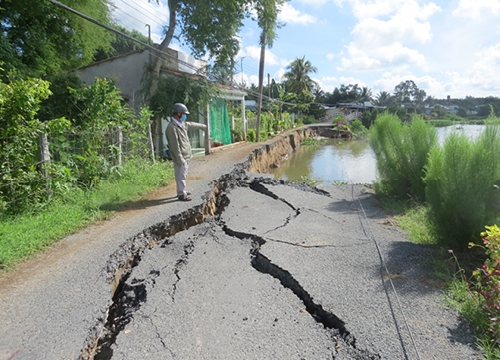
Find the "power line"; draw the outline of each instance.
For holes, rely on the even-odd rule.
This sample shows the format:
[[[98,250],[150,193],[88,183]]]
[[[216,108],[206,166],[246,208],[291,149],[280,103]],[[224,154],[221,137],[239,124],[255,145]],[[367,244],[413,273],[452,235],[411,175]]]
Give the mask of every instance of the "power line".
[[[115,15],[118,11],[119,11],[124,14],[124,15],[129,17],[141,23],[143,22],[143,21],[129,14],[129,13],[118,7],[116,7],[116,10],[114,10]],[[155,24],[160,26],[163,27],[163,25],[153,20],[152,22],[156,23]],[[148,21],[153,19],[151,19],[145,15],[148,19]],[[140,11],[136,10],[137,11],[139,12]]]
[[[151,20],[161,26],[163,26],[162,24],[164,20],[159,18],[159,17],[149,11],[148,9],[144,8],[139,9],[126,2],[125,0],[121,0],[122,3],[128,6],[137,12],[145,16],[150,20]],[[149,15],[147,15],[143,12],[140,10],[142,10],[146,11]],[[138,4],[131,0],[131,2],[137,5],[140,5]],[[153,20],[152,17],[156,18],[158,21]],[[117,9],[120,9],[116,4],[115,5]]]
[[[172,59],[188,68],[191,69],[198,73],[201,69],[187,62],[181,60],[176,57],[171,55],[143,42],[132,37],[107,25],[100,22],[64,4],[63,4],[56,0],[47,0],[50,2],[57,6],[58,6],[97,25],[115,33],[139,44],[152,51],[152,56],[153,55],[161,59],[161,55],[162,56]]]

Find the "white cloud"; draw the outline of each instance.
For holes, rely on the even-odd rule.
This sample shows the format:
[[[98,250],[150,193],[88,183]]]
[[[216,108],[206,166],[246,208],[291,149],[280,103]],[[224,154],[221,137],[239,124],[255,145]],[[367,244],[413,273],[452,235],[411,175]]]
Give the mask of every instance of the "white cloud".
[[[302,13],[296,9],[288,3],[284,3],[278,16],[278,20],[289,24],[304,24],[313,23],[317,20],[314,16],[307,14]]]
[[[467,95],[476,96],[486,96],[500,93],[500,85],[498,82],[498,77],[500,73],[500,43],[496,44],[480,51],[475,54],[477,59],[475,63],[469,68],[462,72],[447,72],[446,74],[452,84],[459,89],[467,89]]]
[[[320,86],[321,90],[325,92],[332,92],[336,89],[334,88],[338,88],[342,85],[357,84],[362,87],[367,86],[364,81],[357,78],[351,77],[342,76],[338,77],[327,76],[320,79],[316,78],[312,79],[317,82]]]
[[[423,20],[427,19],[435,13],[442,10],[441,8],[432,2],[420,6],[418,0],[336,0],[336,3],[341,6],[345,3],[351,4],[354,16],[359,19],[393,16],[400,16],[416,18]]]
[[[367,51],[361,48],[355,43],[351,43],[348,47],[348,57],[341,58],[341,66],[337,69],[340,71],[361,71],[376,70],[380,71],[388,68],[402,70],[412,66],[418,66],[423,67],[425,64],[425,59],[423,55],[416,50],[406,47],[399,43],[395,43],[389,46],[381,47]]]
[[[298,1],[307,5],[315,6],[319,6],[324,4],[328,2],[328,0],[298,0]]]
[[[453,15],[463,17],[475,19],[481,19],[483,16],[491,14],[496,14],[500,12],[500,0],[460,0],[458,7],[453,11]]]
[[[400,71],[411,66],[418,66],[422,67],[426,64],[424,56],[413,47],[412,43],[426,44],[432,39],[431,23],[427,20],[442,9],[431,2],[421,5],[415,0],[344,0],[339,3],[349,3],[352,7],[353,14],[358,20],[351,33],[354,38],[347,47],[348,55],[342,58],[340,70],[351,70],[356,71],[379,70],[396,67]]]
[[[246,56],[259,60],[260,58],[261,49],[260,46],[247,46],[244,51],[242,51],[240,56]],[[277,56],[273,54],[270,50],[266,49],[265,52],[265,66],[270,66],[277,65],[281,64]]]

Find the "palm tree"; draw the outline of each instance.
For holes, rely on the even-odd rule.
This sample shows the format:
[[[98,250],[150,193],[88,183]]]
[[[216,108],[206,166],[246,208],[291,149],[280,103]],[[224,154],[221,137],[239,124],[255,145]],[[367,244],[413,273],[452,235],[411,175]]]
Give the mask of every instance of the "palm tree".
[[[385,91],[380,91],[375,97],[375,101],[376,105],[381,106],[389,106],[393,103],[393,99],[391,94],[389,92]]]
[[[263,85],[265,54],[265,50],[266,46],[271,48],[276,37],[276,29],[281,27],[283,24],[279,23],[277,20],[278,15],[281,10],[281,6],[287,0],[258,0],[255,4],[255,10],[257,14],[257,18],[258,24],[262,31],[260,37],[260,42],[261,48],[259,66],[259,95],[257,103],[257,117],[256,141],[260,142],[260,129]]]
[[[288,65],[286,69],[288,70],[284,75],[288,88],[293,92],[299,95],[306,90],[311,92],[316,85],[316,83],[310,78],[309,73],[314,73],[318,70],[309,62],[311,61],[305,60],[305,55],[304,57],[295,59]]]
[[[362,87],[359,92],[359,102],[363,103],[366,102],[371,102],[372,100],[372,90],[367,87]]]

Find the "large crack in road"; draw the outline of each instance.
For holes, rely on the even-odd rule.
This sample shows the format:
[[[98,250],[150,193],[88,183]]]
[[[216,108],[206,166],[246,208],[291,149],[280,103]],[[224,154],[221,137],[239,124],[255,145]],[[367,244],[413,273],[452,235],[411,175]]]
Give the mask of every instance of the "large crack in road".
[[[278,184],[329,197],[328,193],[304,184],[291,183],[263,178],[250,179],[244,170],[236,169],[231,173],[226,175],[215,182],[212,190],[205,198],[204,204],[188,210],[148,229],[127,241],[110,259],[107,270],[108,277],[113,285],[113,294],[106,319],[98,319],[95,325],[89,332],[89,336],[80,358],[85,359],[112,359],[117,338],[134,318],[142,305],[148,301],[148,288],[155,287],[155,280],[165,269],[154,268],[144,277],[135,277],[134,271],[147,251],[158,247],[168,252],[174,242],[171,238],[176,234],[203,223],[209,223],[209,229],[219,228],[231,238],[247,242],[249,258],[248,264],[257,271],[277,279],[283,288],[290,290],[302,303],[305,310],[317,323],[321,324],[331,340],[331,344],[324,344],[333,359],[337,358],[340,348],[342,352],[340,358],[379,359],[379,355],[367,349],[357,349],[355,336],[348,331],[343,320],[332,312],[325,310],[321,304],[315,301],[309,293],[289,271],[273,263],[262,251],[266,242],[265,238],[257,234],[230,229],[221,218],[230,201],[229,194],[236,188],[248,188],[257,193],[284,204],[292,211],[292,215],[286,217],[281,225],[267,231],[285,228],[291,220],[300,217],[300,211],[287,200],[276,195],[265,186]],[[184,244],[182,252],[173,265],[171,271],[175,277],[168,292],[172,303],[176,302],[175,295],[179,284],[182,280],[181,274],[183,267],[187,265],[197,243],[207,239],[207,231]],[[167,348],[155,325],[156,336],[160,339],[163,347]],[[167,352],[175,359],[175,351],[170,347]]]

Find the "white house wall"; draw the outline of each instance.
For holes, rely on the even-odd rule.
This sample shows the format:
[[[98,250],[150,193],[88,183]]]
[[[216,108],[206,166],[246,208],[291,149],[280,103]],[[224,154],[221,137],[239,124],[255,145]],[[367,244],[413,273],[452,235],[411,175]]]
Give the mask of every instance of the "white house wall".
[[[143,51],[130,54],[126,56],[122,56],[110,59],[87,66],[78,70],[79,75],[84,84],[89,85],[93,84],[96,77],[103,78],[107,78],[113,80],[118,89],[119,89],[131,107],[137,110],[143,105],[141,94],[142,84],[142,79],[145,65],[149,62],[149,52]]]

